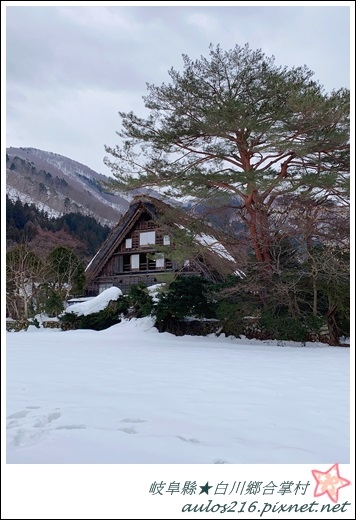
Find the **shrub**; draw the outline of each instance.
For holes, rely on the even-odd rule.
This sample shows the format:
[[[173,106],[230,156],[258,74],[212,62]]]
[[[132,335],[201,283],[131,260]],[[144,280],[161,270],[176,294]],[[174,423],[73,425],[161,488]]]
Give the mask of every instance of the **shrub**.
[[[106,308],[98,312],[87,315],[77,315],[74,313],[69,312],[65,313],[59,317],[62,330],[85,329],[89,329],[101,331],[121,322],[120,315],[128,310],[128,302],[123,298],[119,298],[118,300],[110,302]]]
[[[137,284],[132,286],[131,287],[127,296],[127,301],[133,312],[131,315],[133,314],[138,318],[150,315],[152,311],[153,307],[153,302],[151,297],[146,286],[143,282]]]
[[[271,339],[296,341],[303,342],[307,341],[309,334],[309,330],[307,324],[302,320],[293,318],[287,314],[273,315],[270,311],[263,310],[261,313],[260,326],[267,334]]]
[[[170,284],[167,291],[162,294],[158,303],[153,310],[156,320],[156,327],[162,332],[168,330],[174,330],[177,325],[177,321],[181,320],[187,317],[206,318],[215,318],[215,304],[210,295],[212,285],[207,280],[197,276],[179,277]]]
[[[220,321],[223,333],[227,336],[234,336],[238,337],[242,334],[244,334],[244,317],[248,312],[243,302],[224,300],[220,300],[217,306],[217,316]]]
[[[43,283],[39,288],[37,294],[37,312],[43,312],[51,317],[57,317],[64,309],[62,294],[58,291],[55,290],[47,284]]]

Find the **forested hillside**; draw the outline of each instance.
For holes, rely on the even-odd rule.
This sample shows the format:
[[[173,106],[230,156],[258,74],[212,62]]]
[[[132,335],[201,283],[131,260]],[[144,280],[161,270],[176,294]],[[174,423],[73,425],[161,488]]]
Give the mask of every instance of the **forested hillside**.
[[[44,209],[50,216],[57,217],[70,213],[80,213],[87,216],[91,216],[104,225],[114,225],[127,208],[129,204],[127,198],[118,193],[110,193],[102,186],[108,178],[94,171],[88,167],[69,158],[61,155],[32,148],[19,148],[9,147],[6,151],[6,192],[13,201],[19,200],[24,203],[34,203],[40,209]]]
[[[57,218],[51,217],[44,211],[39,209],[33,204],[23,203],[18,200],[14,202],[6,195],[6,242],[8,250],[19,244],[27,244],[35,251],[42,254],[47,254],[54,246],[63,245],[72,248],[84,262],[88,261],[96,252],[106,238],[110,230],[109,226],[104,226],[97,222],[93,217],[87,216],[77,213],[69,213]]]

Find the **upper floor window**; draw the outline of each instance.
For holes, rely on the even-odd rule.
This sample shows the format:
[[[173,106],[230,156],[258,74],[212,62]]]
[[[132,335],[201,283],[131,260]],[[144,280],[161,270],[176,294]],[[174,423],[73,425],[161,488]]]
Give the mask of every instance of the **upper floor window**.
[[[163,245],[170,245],[170,236],[166,235],[164,235],[163,240]]]
[[[148,232],[141,232],[140,235],[140,242],[139,240],[140,246],[155,244],[156,240],[156,236],[155,231],[150,231]]]
[[[132,248],[132,240],[131,238],[127,238],[125,241],[125,248],[128,249]]]

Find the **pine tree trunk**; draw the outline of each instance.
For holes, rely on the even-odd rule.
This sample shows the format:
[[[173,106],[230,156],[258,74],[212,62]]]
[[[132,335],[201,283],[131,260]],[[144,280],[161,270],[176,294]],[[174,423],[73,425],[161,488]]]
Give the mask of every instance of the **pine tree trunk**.
[[[249,207],[248,211],[250,219],[249,218],[248,226],[251,240],[257,261],[261,263],[271,263],[270,244],[270,236],[269,231],[268,218],[264,210],[260,211],[253,209],[255,208]]]

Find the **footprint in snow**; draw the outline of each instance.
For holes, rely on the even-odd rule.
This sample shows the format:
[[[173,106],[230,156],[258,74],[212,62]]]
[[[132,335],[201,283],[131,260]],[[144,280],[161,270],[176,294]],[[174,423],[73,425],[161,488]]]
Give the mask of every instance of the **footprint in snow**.
[[[15,420],[10,421],[7,425],[6,428],[7,429],[11,429],[15,427],[19,426],[19,422]]]
[[[138,432],[134,429],[136,428],[130,427],[126,427],[128,428],[118,428],[118,430],[128,434],[135,434]]]
[[[61,413],[57,412],[53,412],[45,416],[40,417],[36,423],[35,422],[34,427],[39,428],[43,427],[49,424],[55,420],[61,417]]]
[[[12,414],[7,417],[9,419],[24,418],[29,412],[28,410],[24,410],[22,411],[16,412]]]
[[[35,432],[28,430],[20,428],[15,434],[12,440],[12,445],[16,447],[20,447],[31,446],[39,442],[44,436],[48,434],[48,432],[42,430]]]
[[[196,444],[200,443],[200,441],[194,438],[188,438],[183,436],[177,435],[176,437],[181,440],[185,442],[187,442]]]
[[[130,423],[143,423],[148,421],[146,420],[145,420],[137,418],[124,418],[126,419],[122,419],[121,422]]]
[[[65,425],[59,426],[54,429],[59,430],[69,430],[82,429],[86,429],[86,425],[82,424],[77,424],[79,425],[72,424],[74,425]]]

